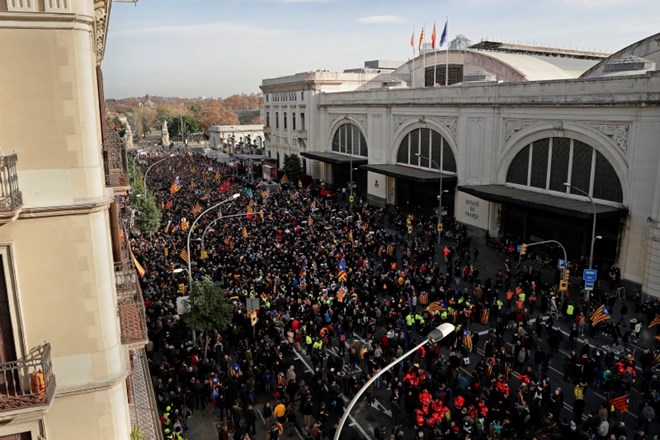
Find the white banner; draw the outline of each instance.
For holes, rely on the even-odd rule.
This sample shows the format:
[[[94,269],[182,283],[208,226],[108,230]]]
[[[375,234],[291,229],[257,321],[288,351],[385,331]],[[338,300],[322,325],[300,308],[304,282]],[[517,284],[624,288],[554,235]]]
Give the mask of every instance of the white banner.
[[[457,221],[463,223],[483,229],[488,229],[489,223],[490,202],[484,200],[472,195],[466,193],[459,190],[456,193],[455,213]]]

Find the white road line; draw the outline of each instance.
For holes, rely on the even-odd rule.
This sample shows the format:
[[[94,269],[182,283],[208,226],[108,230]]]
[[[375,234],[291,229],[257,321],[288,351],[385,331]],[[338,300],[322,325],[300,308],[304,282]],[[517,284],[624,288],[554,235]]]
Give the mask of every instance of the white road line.
[[[352,415],[349,414],[348,418],[352,423],[348,426],[353,426],[368,440],[373,440],[373,438],[367,434],[367,433]],[[294,347],[293,350],[297,357],[305,366],[309,372],[314,373],[313,368],[309,364],[298,352]],[[344,401],[348,401],[346,397],[342,395]]]

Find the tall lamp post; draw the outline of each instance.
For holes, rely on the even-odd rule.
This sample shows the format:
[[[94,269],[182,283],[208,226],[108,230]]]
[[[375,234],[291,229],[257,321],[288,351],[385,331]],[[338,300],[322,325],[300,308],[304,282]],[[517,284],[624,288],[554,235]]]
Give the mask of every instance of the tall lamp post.
[[[241,196],[238,192],[230,197],[208,208],[199,214],[195,219],[191,225],[188,232],[186,248],[188,259],[187,263],[188,265],[188,274],[189,294],[193,295],[192,294],[192,259],[190,253],[190,245],[191,235],[194,228],[196,224],[205,214],[214,209],[228,202],[230,202]]]
[[[414,154],[419,158],[427,160],[438,169],[439,177],[439,182],[438,205],[438,214],[437,237],[437,242],[439,247],[441,236],[440,226],[442,219],[442,206],[443,184],[443,177],[442,170],[439,164],[432,159],[428,157],[424,156],[419,153]]]
[[[596,233],[596,208],[595,203],[592,197],[588,193],[583,190],[568,183],[564,183],[563,185],[568,188],[575,190],[587,197],[590,201],[592,205],[593,213],[593,218],[592,231],[590,251],[589,262],[589,269],[593,269],[593,263],[594,245],[597,238]]]
[[[175,154],[170,154],[170,155],[157,161],[150,166],[149,166],[145,172],[143,179],[143,183],[145,190],[146,193],[147,189],[147,176],[149,171],[156,165],[170,158],[175,156]]]
[[[412,349],[402,355],[383,368],[370,379],[365,384],[356,394],[349,403],[342,416],[338,424],[333,440],[339,440],[344,425],[349,416],[352,409],[363,394],[380,376],[423,346],[430,342],[437,343],[453,332],[455,329],[454,325],[447,323],[443,323],[429,333],[426,339]]]

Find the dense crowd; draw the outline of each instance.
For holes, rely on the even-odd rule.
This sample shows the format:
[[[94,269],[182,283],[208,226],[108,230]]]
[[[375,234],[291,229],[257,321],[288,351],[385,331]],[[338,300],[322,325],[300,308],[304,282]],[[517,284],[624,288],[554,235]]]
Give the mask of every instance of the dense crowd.
[[[610,314],[617,302],[597,289],[588,302],[561,293],[555,284],[542,282],[540,269],[506,262],[496,273],[480,273],[478,252],[465,228],[445,220],[448,243],[436,257],[434,218],[360,203],[342,203],[297,185],[250,185],[236,170],[198,155],[181,154],[151,169],[148,182],[163,212],[162,229],[151,237],[141,237],[133,230],[131,248],[148,273],[141,279],[152,346],[149,362],[166,438],[184,438],[187,418],[193,411],[212,410],[217,416],[218,439],[255,439],[256,423],[264,424],[268,439],[275,440],[294,428],[311,439],[331,438],[348,399],[387,364],[405,352],[443,321],[454,322],[457,331],[438,344],[430,343],[383,375],[365,394],[370,401],[375,389],[388,391],[391,424],[375,428],[374,438],[477,439],[552,438],[627,438],[629,431],[620,422],[622,404],[605,401],[599,411],[584,411],[586,395],[596,390],[614,400],[636,387],[643,397],[633,438],[644,440],[654,419],[660,385],[652,373],[657,361],[652,351],[627,356],[579,343],[577,338],[609,330],[613,338],[626,344],[656,317],[657,303],[650,303],[634,315],[640,322],[619,336],[628,309],[598,325],[591,325],[599,305],[611,301]],[[218,208],[226,220],[219,220],[206,233],[203,252],[199,240],[191,241],[192,279],[210,278],[235,305],[231,324],[226,331],[212,333],[206,358],[201,334],[193,342],[190,330],[177,313],[176,298],[186,292],[188,273],[180,252],[186,248],[187,230],[198,212],[238,192],[239,198]],[[575,388],[565,389],[552,383],[548,371],[550,360],[563,347],[571,353],[563,361],[564,380],[572,382]],[[296,369],[292,360],[294,351],[310,361],[314,371],[310,376]],[[245,306],[247,297],[259,297],[258,320],[254,328]],[[218,215],[211,213],[201,218],[193,234],[196,239]],[[568,319],[572,329],[566,338],[555,324],[555,319]],[[177,175],[181,187],[172,194],[170,189]],[[271,397],[266,405],[256,403],[264,393]],[[143,170],[158,158],[144,159]],[[249,204],[250,216],[227,217],[245,212]],[[573,413],[563,410],[565,401],[571,404]],[[337,356],[327,356],[328,349],[336,350]],[[539,314],[548,318],[530,320]]]

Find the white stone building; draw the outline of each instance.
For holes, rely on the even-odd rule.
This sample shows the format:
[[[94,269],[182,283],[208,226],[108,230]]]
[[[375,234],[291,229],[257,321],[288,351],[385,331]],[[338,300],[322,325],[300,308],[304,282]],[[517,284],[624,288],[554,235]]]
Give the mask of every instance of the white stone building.
[[[374,88],[318,95],[313,109],[308,103],[307,130],[314,130],[314,138],[300,154],[314,160],[308,167],[313,176],[345,187],[350,170],[359,162],[358,190],[372,202],[433,210],[442,188],[443,204],[455,219],[493,235],[508,235],[519,243],[553,239],[563,241],[572,260],[588,256],[594,239],[594,261],[599,268],[618,263],[624,278],[642,285],[642,292],[660,297],[660,151],[656,145],[660,126],[660,73],[656,69],[660,56],[657,34],[610,55],[483,42],[467,50],[449,51],[449,87],[431,87],[435,83],[445,85],[445,53],[426,57],[425,65],[420,58],[402,65],[391,76],[402,78],[412,70],[415,84],[425,87],[391,89],[375,82]],[[596,234],[592,234],[594,210],[596,214]]]

